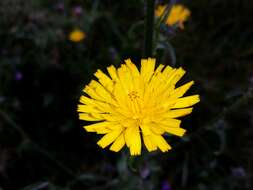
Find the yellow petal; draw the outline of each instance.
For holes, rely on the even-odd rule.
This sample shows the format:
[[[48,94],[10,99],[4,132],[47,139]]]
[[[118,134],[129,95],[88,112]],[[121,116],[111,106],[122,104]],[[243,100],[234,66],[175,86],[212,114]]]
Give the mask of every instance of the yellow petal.
[[[108,133],[101,138],[97,143],[97,144],[103,148],[105,148],[106,147],[114,141],[115,141],[116,138],[120,135],[122,131],[120,130],[115,130],[113,131]]]
[[[121,86],[122,86],[122,88],[126,94],[127,94],[133,90],[133,83],[132,79],[133,79],[130,72],[129,72],[127,67],[125,66],[127,65],[121,65],[121,67],[117,70]]]
[[[98,79],[99,81],[104,87],[105,88],[109,91],[111,92],[113,89],[113,81],[105,74],[100,70],[96,70],[98,71],[94,74]]]
[[[182,97],[184,98],[179,98],[175,104],[172,108],[182,108],[189,107],[199,102],[200,100],[199,95],[191,95],[193,96]]]
[[[139,127],[135,126],[131,127],[130,127],[126,129],[125,134],[125,139],[126,143],[130,150],[130,154],[133,155],[140,155],[141,153],[141,139],[139,129]]]
[[[96,118],[94,114],[80,113],[79,114],[79,118],[80,120],[91,121],[100,121],[105,120],[103,118],[98,115],[96,115]]]
[[[151,139],[153,143],[155,143],[162,152],[165,152],[171,149],[171,147],[165,140],[161,135],[156,135],[154,134],[150,136]]]
[[[157,67],[157,68],[155,72],[155,74],[159,72],[161,72],[165,65],[161,64]],[[169,67],[168,65],[167,67]],[[171,67],[170,66],[170,68],[171,68]]]
[[[156,8],[155,13],[155,15],[159,17],[162,16],[166,7],[165,5],[160,5]]]
[[[87,94],[96,99],[102,101],[112,104],[116,105],[116,104],[113,98],[112,99],[112,94],[101,85],[101,84],[94,80],[91,81],[91,82],[84,90]]]
[[[161,127],[160,126],[160,125],[153,124],[149,124],[152,125],[150,127],[151,131],[155,134],[161,135],[166,131]]]
[[[101,111],[97,109],[96,108],[89,105],[80,105],[82,104],[78,105],[78,111],[77,109],[78,112],[89,113],[101,113]]]
[[[90,105],[88,104],[94,105],[94,100],[85,96],[81,95],[83,96],[81,96],[79,101],[83,104],[87,104]]]
[[[86,86],[85,87],[83,90],[86,94],[90,96],[92,99],[101,100],[101,98],[95,91],[95,90],[88,85]]]
[[[85,126],[84,125],[84,129],[89,132],[97,132],[99,134],[105,134],[109,132],[110,131],[112,130],[107,127],[114,124],[110,122],[100,122],[98,123],[93,124]]]
[[[125,60],[126,64],[130,70],[134,77],[135,76],[136,77],[140,75],[140,74],[136,66],[135,67],[135,63],[134,65],[130,59],[126,59],[128,60]]]
[[[122,133],[114,142],[110,148],[111,151],[117,152],[121,150],[125,144],[124,136]]]
[[[157,60],[149,58],[147,59],[142,59],[141,62],[141,75],[144,81],[147,82],[149,81],[151,77],[154,73],[155,65],[155,61]]]
[[[151,136],[143,136],[143,140],[146,147],[149,152],[157,150],[157,145],[153,143],[150,137]]]
[[[173,84],[173,86],[182,78],[186,71],[181,68],[177,69],[177,70],[175,74],[171,80],[170,82],[172,86]]]
[[[170,98],[178,98],[182,97],[185,93],[194,83],[194,81],[191,81],[175,89],[173,93],[171,94]]]
[[[175,127],[172,127],[163,125],[162,127],[163,127],[166,132],[171,134],[176,135],[181,137],[182,136],[185,134],[186,130],[178,127],[179,128]]]
[[[176,69],[171,68],[173,67],[167,66],[166,66],[162,73],[166,78],[171,76],[175,71],[176,73]]]
[[[151,132],[150,128],[148,124],[141,124],[140,127],[144,136],[147,136],[151,134]]]
[[[124,132],[124,137],[126,142],[126,146],[129,148],[131,144],[131,142],[130,137],[131,139],[130,127],[126,128],[126,130]]]
[[[169,118],[165,118],[161,120],[156,122],[157,123],[160,125],[164,125],[172,127],[180,127],[181,121],[177,119]]]
[[[105,110],[107,111],[111,111],[111,106],[108,104],[99,100],[92,99],[85,96],[81,96],[80,101],[82,103],[89,106],[96,107],[96,109],[102,111],[100,112],[105,112]]]
[[[184,116],[191,113],[193,108],[185,108],[187,109],[183,109],[171,110],[166,113],[166,117],[171,118],[175,118]]]
[[[125,93],[123,88],[121,84],[119,82],[115,84],[115,92],[118,92],[114,94],[115,98],[116,99],[118,104],[122,107],[129,107],[129,102],[127,100],[128,96],[126,96],[126,93]]]
[[[116,68],[112,65],[108,67],[107,68],[108,72],[110,76],[112,79],[112,80],[117,81],[118,80],[117,71],[116,73]]]

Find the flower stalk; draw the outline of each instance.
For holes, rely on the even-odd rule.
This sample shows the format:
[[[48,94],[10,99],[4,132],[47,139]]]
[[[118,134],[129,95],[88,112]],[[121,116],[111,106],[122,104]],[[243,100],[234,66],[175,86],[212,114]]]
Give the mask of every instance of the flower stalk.
[[[148,58],[153,56],[153,41],[154,23],[154,15],[155,1],[153,0],[147,0],[146,18],[145,29],[145,44],[144,57]]]

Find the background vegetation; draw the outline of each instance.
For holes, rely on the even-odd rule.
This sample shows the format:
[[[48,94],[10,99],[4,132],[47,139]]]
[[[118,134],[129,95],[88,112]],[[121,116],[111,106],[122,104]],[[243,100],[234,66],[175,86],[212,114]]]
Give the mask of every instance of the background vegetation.
[[[53,190],[88,189],[97,190],[114,189],[133,190],[137,189],[188,190],[251,190],[253,178],[253,105],[252,101],[253,75],[253,19],[253,0],[210,0],[179,1],[191,9],[191,18],[183,31],[161,28],[164,42],[170,42],[177,54],[171,53],[168,43],[160,43],[157,51],[161,62],[181,66],[187,70],[186,81],[190,78],[197,82],[190,93],[200,93],[201,101],[196,107],[193,114],[184,119],[182,127],[189,131],[184,139],[174,138],[167,139],[174,148],[171,152],[165,154],[157,152],[135,159],[129,159],[124,151],[118,154],[98,148],[95,142],[100,138],[96,135],[84,132],[82,128],[83,123],[79,122],[76,109],[82,87],[90,81],[93,72],[99,68],[103,70],[111,64],[118,66],[128,56],[138,64],[143,52],[145,4],[143,0],[114,1],[110,0],[67,0],[63,1],[41,0],[1,0],[0,5],[0,190],[41,190],[48,189]],[[86,32],[86,39],[78,43],[71,42],[68,38],[69,33],[77,27]]]

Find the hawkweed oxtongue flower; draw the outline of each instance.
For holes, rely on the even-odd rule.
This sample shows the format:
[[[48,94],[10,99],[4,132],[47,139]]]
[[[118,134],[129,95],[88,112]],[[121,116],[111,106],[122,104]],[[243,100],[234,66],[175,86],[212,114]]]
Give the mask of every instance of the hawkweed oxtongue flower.
[[[182,29],[184,29],[184,23],[189,17],[191,13],[189,9],[188,9],[182,5],[178,4],[171,6],[171,8],[169,14],[166,20],[165,19],[165,24],[169,26],[172,26],[177,25]],[[155,13],[157,17],[159,17],[163,16],[165,12],[166,8],[166,6],[164,5],[160,5],[156,8]]]
[[[83,31],[79,29],[74,29],[76,30],[71,31],[69,35],[69,40],[73,42],[79,42],[85,39],[86,35],[84,31],[83,33]]]
[[[150,58],[141,60],[141,66],[140,70],[128,59],[117,69],[113,66],[107,67],[108,75],[99,70],[94,74],[98,80],[92,80],[83,90],[86,95],[82,95],[78,107],[79,116],[80,120],[90,121],[95,123],[83,127],[89,132],[94,132],[105,135],[96,143],[103,148],[110,146],[110,150],[117,152],[121,150],[126,145],[130,150],[131,155],[141,155],[142,139],[148,151],[153,151],[159,149],[163,152],[167,151],[172,148],[161,135],[167,133],[179,136],[183,136],[186,130],[180,127],[181,121],[175,118],[184,116],[192,112],[191,106],[195,104],[200,100],[198,95],[194,95],[182,97],[193,84],[193,80],[179,87],[175,85],[186,72],[181,68],[176,69],[162,64],[155,68],[155,59]]]

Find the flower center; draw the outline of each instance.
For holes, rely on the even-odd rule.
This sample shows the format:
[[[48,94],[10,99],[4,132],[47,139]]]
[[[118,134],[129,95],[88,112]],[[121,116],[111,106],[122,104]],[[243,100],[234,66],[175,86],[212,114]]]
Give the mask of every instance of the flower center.
[[[137,91],[130,91],[132,92],[128,93],[128,96],[130,100],[130,104],[131,108],[130,107],[132,114],[132,116],[131,116],[134,120],[138,120],[138,121],[142,119],[143,117],[143,115],[141,109],[140,100],[140,96],[139,96]]]
[[[141,98],[137,95],[139,94],[135,91],[131,91],[128,95],[128,96],[132,102],[133,101],[137,99],[137,98]]]

